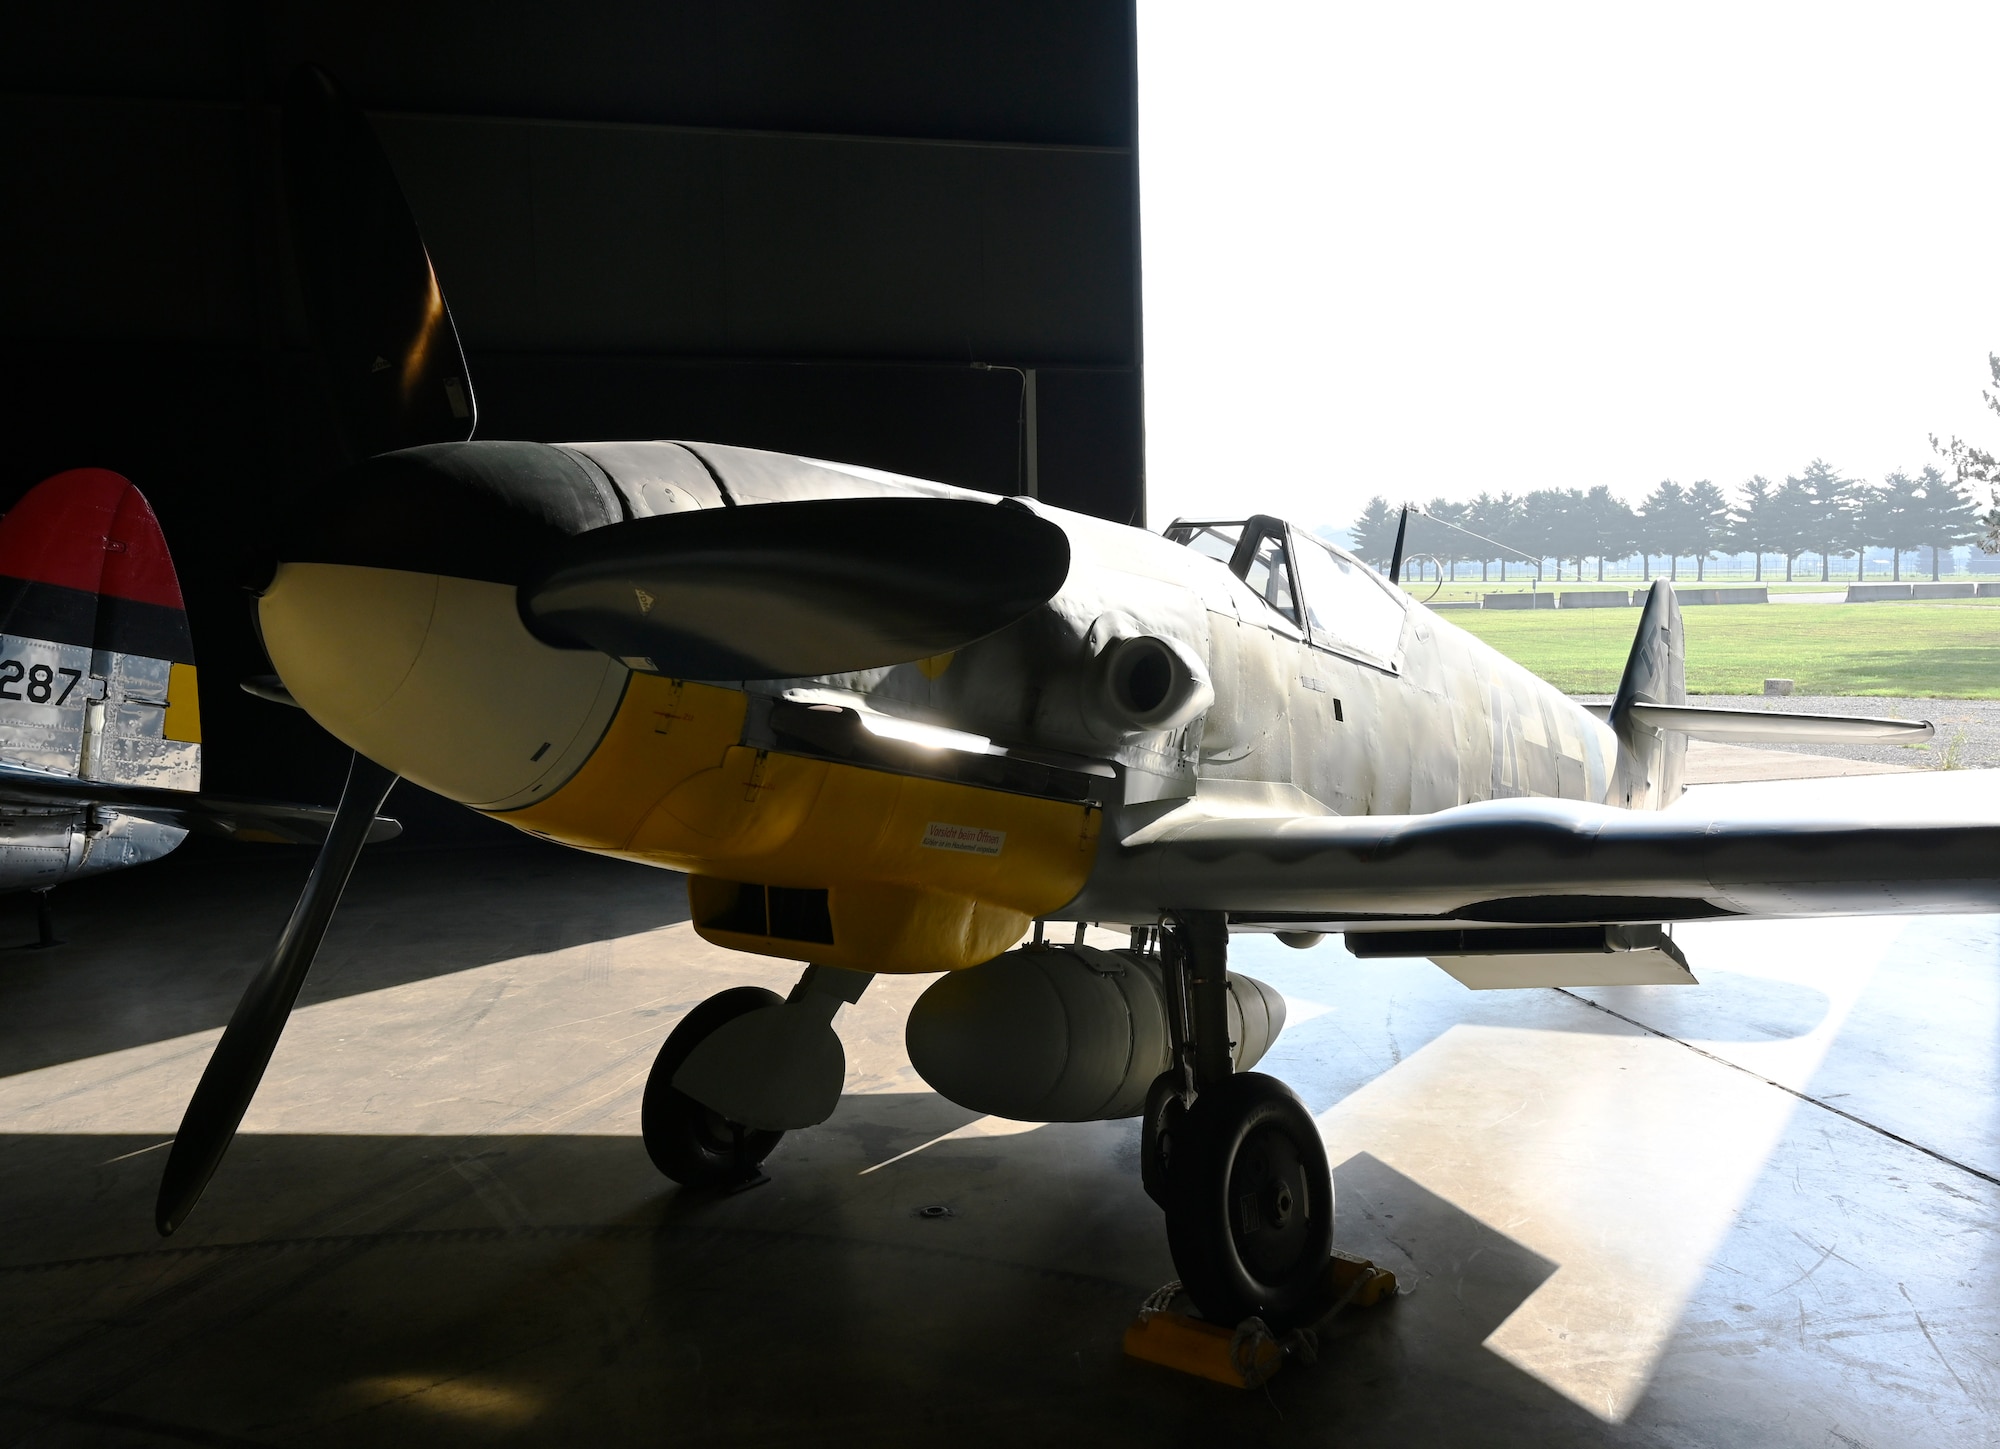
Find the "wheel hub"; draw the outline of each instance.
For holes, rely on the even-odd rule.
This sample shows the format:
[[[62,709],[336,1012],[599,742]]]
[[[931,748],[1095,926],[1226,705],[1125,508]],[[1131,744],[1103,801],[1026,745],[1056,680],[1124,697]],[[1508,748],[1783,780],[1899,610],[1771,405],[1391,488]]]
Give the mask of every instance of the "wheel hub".
[[[1229,1199],[1235,1209],[1230,1226],[1234,1246],[1245,1267],[1257,1278],[1274,1283],[1288,1279],[1308,1245],[1310,1205],[1303,1163],[1288,1135],[1274,1123],[1256,1127],[1244,1140],[1230,1174]]]
[[[1290,1184],[1282,1180],[1276,1180],[1266,1187],[1263,1204],[1267,1224],[1272,1228],[1281,1229],[1287,1225],[1293,1209],[1294,1198]]]

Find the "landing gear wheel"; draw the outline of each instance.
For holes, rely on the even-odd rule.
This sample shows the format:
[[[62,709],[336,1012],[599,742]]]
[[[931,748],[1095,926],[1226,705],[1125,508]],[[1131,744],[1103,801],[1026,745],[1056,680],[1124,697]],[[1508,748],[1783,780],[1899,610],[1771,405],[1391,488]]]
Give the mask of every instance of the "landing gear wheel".
[[[676,1182],[690,1188],[726,1188],[751,1185],[763,1180],[758,1167],[783,1137],[783,1131],[751,1129],[723,1117],[673,1086],[673,1078],[698,1045],[725,1023],[756,1009],[781,1003],[783,998],[766,989],[746,986],[725,990],[705,1000],[688,1013],[667,1037],[650,1072],[642,1103],[642,1137],[649,1156],[659,1171]]]
[[[1175,1137],[1186,1113],[1180,1093],[1181,1075],[1178,1070],[1170,1070],[1157,1077],[1149,1089],[1141,1120],[1140,1168],[1142,1185],[1148,1196],[1163,1209],[1169,1200],[1168,1182],[1174,1159]]]
[[[1241,1072],[1203,1090],[1181,1120],[1172,1142],[1173,1163],[1167,1184],[1166,1221],[1173,1259],[1188,1293],[1207,1320],[1230,1326],[1255,1315],[1280,1334],[1313,1321],[1328,1307],[1325,1270],[1332,1247],[1333,1189],[1324,1148],[1311,1115],[1290,1088],[1268,1075]]]

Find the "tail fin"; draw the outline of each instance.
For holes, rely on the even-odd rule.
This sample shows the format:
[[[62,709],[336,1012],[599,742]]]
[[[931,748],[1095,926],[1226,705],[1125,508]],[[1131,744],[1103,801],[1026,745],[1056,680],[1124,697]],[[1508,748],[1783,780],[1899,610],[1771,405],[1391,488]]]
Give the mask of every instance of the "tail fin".
[[[138,489],[122,476],[102,469],[76,469],[53,476],[29,491],[0,521],[0,757],[15,763],[81,778],[184,789],[199,789],[200,724],[193,651],[185,608],[169,552],[155,515]]]
[[[1686,703],[1684,634],[1680,607],[1672,584],[1664,579],[1653,582],[1608,720],[1619,741],[1619,756],[1610,802],[1637,809],[1658,809],[1675,802],[1683,791],[1686,735],[1677,730],[1655,728],[1640,721],[1630,706],[1641,703],[1679,705]]]

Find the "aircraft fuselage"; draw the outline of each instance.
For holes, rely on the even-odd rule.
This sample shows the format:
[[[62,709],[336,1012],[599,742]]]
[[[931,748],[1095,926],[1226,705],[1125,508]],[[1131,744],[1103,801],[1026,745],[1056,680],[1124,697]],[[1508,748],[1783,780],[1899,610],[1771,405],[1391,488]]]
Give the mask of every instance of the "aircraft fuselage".
[[[1017,499],[1068,536],[1072,565],[1060,592],[1023,620],[952,654],[855,674],[770,681],[679,681],[600,653],[543,644],[522,620],[515,563],[467,559],[468,520],[430,540],[453,506],[517,511],[505,464],[536,468],[540,498],[558,481],[575,495],[564,529],[665,512],[828,497],[986,495],[781,455],[706,445],[630,443],[556,449],[517,444],[454,446],[505,450],[493,498],[425,500],[423,472],[405,467],[397,487],[413,523],[386,541],[346,534],[339,519],[291,552],[260,597],[259,620],[273,662],[296,700],[346,744],[425,787],[552,841],[686,871],[697,928],[719,944],[855,970],[920,972],[974,966],[1014,944],[1032,919],[1058,914],[1088,885],[1101,841],[1193,800],[1270,801],[1287,813],[1411,814],[1512,795],[1606,801],[1618,754],[1611,730],[1548,685],[1337,552],[1266,518],[1235,525],[1242,571],[1168,537]],[[1125,915],[1142,923],[1174,903],[1130,901]]]

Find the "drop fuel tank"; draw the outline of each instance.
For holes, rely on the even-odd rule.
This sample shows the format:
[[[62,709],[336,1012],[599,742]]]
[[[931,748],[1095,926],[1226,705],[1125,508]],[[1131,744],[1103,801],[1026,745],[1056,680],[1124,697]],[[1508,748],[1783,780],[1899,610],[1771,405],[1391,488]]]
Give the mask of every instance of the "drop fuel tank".
[[[948,973],[921,995],[906,1021],[906,1045],[913,1065],[933,1090],[962,1107],[993,1116],[1035,1122],[1106,1120],[1139,1115],[1150,1084],[1171,1064],[1167,1009],[1161,961],[1155,956],[1083,946],[1047,945],[1018,948],[977,967]],[[1236,1070],[1247,1070],[1262,1058],[1285,1024],[1284,997],[1272,986],[1231,972],[1228,977],[1229,1030]]]

